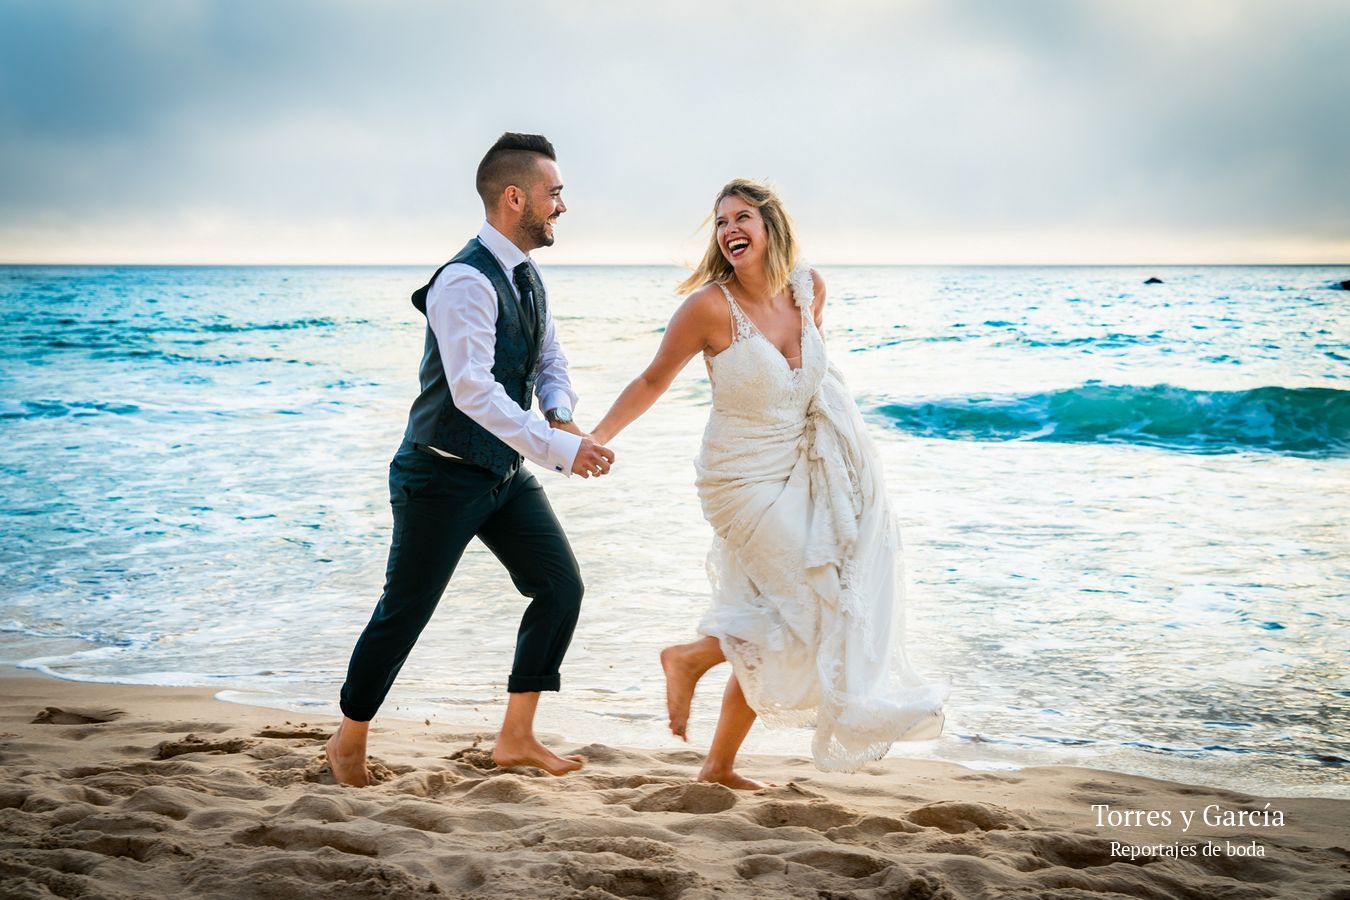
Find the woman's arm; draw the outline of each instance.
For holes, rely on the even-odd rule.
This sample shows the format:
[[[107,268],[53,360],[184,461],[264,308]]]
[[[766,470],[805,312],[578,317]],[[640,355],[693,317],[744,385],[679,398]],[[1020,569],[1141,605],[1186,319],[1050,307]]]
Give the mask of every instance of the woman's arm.
[[[812,278],[814,293],[812,308],[813,318],[818,331],[823,335],[823,316],[826,299],[826,288],[824,280],[814,268],[809,271]]]
[[[605,446],[627,426],[647,411],[668,388],[676,376],[693,356],[707,348],[710,337],[720,325],[724,327],[728,314],[715,286],[710,285],[689,296],[672,317],[659,348],[649,366],[623,390],[599,424],[590,432],[594,441]]]

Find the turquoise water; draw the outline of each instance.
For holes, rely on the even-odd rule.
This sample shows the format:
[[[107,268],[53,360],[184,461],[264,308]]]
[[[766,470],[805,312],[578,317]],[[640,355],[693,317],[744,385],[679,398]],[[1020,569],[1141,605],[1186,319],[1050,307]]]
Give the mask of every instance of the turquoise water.
[[[826,338],[878,440],[903,530],[915,664],[954,683],[944,738],[895,751],[992,768],[1069,762],[1252,790],[1346,795],[1350,441],[1350,293],[1329,289],[1350,274],[1338,267],[1050,268],[822,268],[830,289]],[[421,321],[406,299],[429,268],[0,268],[0,658],[73,679],[217,686],[228,698],[332,712],[349,651],[379,593],[389,532],[385,474],[415,388]],[[657,650],[689,637],[707,596],[702,560],[710,537],[694,495],[692,462],[709,405],[705,370],[695,360],[656,409],[618,439],[615,474],[594,482],[540,474],[571,536],[587,581],[586,607],[564,674],[565,693],[544,703],[542,726],[571,740],[667,747]],[[490,553],[473,547],[397,685],[386,712],[488,730],[497,723],[520,600]],[[674,306],[675,268],[544,267],[581,403],[577,418],[590,425],[649,357]],[[806,754],[805,732],[755,730],[750,751]],[[695,746],[710,735],[718,690],[708,682],[692,720]]]
[[[1266,386],[1247,390],[1196,391],[1169,385],[1110,385],[1091,383],[1059,390],[1018,395],[965,397],[883,405],[879,411],[893,419],[897,426],[915,435],[966,440],[1017,440],[1054,442],[1131,443],[1190,452],[1224,453],[1245,450],[1267,450],[1315,458],[1346,455],[1350,450],[1350,408],[1343,390],[1313,387],[1293,388]]]

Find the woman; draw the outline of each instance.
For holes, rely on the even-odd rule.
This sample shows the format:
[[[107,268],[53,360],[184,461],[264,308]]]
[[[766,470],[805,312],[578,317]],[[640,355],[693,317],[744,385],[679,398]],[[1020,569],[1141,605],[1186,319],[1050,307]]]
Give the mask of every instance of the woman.
[[[929,739],[941,734],[945,688],[922,683],[904,657],[899,540],[875,452],[838,372],[828,364],[821,332],[827,290],[819,274],[799,263],[792,223],[772,188],[740,178],[725,186],[714,201],[714,231],[703,261],[678,290],[692,292],[674,315],[651,365],[624,390],[591,435],[605,445],[653,404],[695,353],[705,354],[714,402],[696,464],[698,497],[715,535],[709,558],[713,602],[698,628],[701,639],[662,651],[671,731],[683,739],[696,682],[713,666],[727,660],[732,667],[712,745],[699,778],[742,790],[765,786],[734,771],[736,753],[758,714],[770,722],[815,723],[813,754],[821,769],[851,770],[885,755],[893,741]]]

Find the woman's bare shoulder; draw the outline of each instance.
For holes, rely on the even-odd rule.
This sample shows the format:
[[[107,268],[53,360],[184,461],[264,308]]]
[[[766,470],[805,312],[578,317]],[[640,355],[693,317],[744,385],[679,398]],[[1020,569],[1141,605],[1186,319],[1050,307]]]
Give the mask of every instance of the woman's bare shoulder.
[[[818,299],[825,293],[825,281],[816,268],[810,268],[809,272],[812,282],[814,293]]]
[[[690,318],[700,321],[719,321],[726,316],[727,305],[719,285],[715,283],[710,283],[688,294],[679,311]]]
[[[676,317],[682,319],[685,328],[699,336],[705,353],[715,355],[726,347],[731,341],[730,311],[721,287],[715,283],[709,283],[687,296]]]
[[[716,303],[724,303],[723,295],[721,286],[714,282],[710,282],[690,293],[686,299],[686,303],[696,303],[700,305],[712,305]]]

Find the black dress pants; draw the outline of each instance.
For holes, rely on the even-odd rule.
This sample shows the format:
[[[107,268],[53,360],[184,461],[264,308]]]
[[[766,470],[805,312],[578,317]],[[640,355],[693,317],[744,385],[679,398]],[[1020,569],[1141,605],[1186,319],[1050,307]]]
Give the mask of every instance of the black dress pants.
[[[584,590],[575,557],[540,484],[518,463],[503,476],[469,464],[431,456],[405,441],[391,462],[389,483],[394,524],[383,595],[355,646],[341,693],[342,714],[358,722],[373,719],[424,627],[428,623],[469,541],[476,535],[505,566],[519,592],[530,599],[520,623],[512,672],[508,681],[508,692],[558,691],[560,687],[560,666],[573,634]]]

